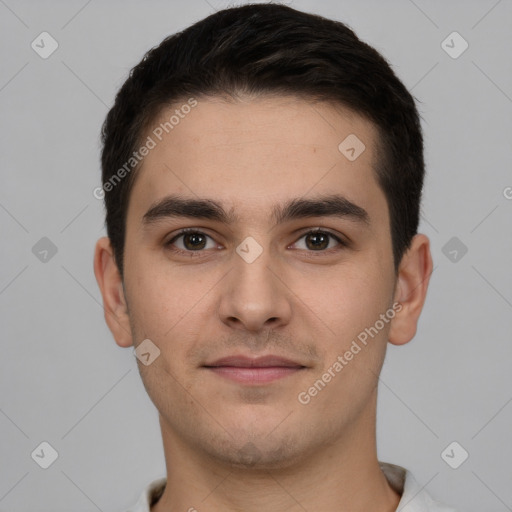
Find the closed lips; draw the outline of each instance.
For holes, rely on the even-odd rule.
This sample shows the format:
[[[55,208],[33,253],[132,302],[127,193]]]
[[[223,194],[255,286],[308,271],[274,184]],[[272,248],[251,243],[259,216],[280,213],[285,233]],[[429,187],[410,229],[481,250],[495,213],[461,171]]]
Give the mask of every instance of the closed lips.
[[[211,363],[204,365],[206,367],[228,367],[251,368],[285,367],[290,368],[303,368],[304,366],[297,362],[277,356],[270,355],[256,358],[252,358],[240,356],[230,356],[219,359]]]

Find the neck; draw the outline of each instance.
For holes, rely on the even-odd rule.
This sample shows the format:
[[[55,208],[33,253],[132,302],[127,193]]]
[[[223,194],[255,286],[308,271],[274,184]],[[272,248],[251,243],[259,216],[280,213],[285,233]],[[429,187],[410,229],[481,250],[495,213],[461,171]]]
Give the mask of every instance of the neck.
[[[374,403],[333,442],[317,448],[286,466],[272,469],[239,468],[230,466],[208,457],[179,440],[160,417],[167,469],[167,484],[163,495],[150,512],[196,511],[201,512],[235,511],[302,512],[326,511],[347,512],[395,512],[401,498],[389,485],[379,466],[376,450],[375,422],[376,396]]]

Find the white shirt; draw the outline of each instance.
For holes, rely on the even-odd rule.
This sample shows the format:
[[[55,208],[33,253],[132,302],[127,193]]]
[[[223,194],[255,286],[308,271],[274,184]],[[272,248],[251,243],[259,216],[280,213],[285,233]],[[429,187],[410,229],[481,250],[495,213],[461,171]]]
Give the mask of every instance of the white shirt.
[[[403,467],[388,463],[380,462],[380,466],[391,487],[402,496],[396,512],[458,512],[453,508],[432,499],[428,493],[418,484],[410,472]],[[150,512],[150,506],[159,499],[163,492],[167,479],[163,477],[152,482],[146,487],[135,505],[126,512]]]

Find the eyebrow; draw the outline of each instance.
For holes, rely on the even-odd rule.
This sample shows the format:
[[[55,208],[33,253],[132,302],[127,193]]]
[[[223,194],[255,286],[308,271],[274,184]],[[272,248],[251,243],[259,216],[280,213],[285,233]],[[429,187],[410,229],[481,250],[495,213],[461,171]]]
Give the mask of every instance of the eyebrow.
[[[295,198],[288,201],[283,205],[277,204],[272,207],[270,218],[276,225],[292,220],[313,217],[330,217],[345,218],[365,224],[370,225],[370,217],[366,210],[341,195],[332,194],[325,196],[321,196],[309,199]],[[169,195],[160,200],[145,213],[142,219],[143,225],[148,226],[164,219],[181,217],[199,219],[206,219],[216,221],[228,225],[236,223],[240,218],[232,210],[226,211],[220,203],[211,199],[202,199],[186,198],[176,195]]]

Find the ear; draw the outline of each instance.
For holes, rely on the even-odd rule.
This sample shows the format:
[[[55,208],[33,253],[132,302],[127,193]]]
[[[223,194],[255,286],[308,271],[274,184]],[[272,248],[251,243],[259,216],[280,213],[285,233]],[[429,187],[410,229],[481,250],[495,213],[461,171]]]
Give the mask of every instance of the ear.
[[[395,345],[401,345],[410,341],[416,333],[418,320],[423,307],[433,266],[430,250],[430,243],[428,237],[422,234],[416,234],[413,239],[410,247],[402,258],[399,267],[394,302],[400,303],[402,307],[396,314],[391,323],[388,340]]]
[[[101,237],[96,244],[94,258],[94,272],[103,298],[104,314],[106,322],[117,344],[122,347],[129,347],[133,344],[127,304],[124,293],[123,283],[114,256],[109,237]]]

